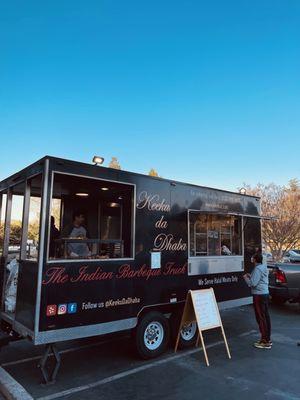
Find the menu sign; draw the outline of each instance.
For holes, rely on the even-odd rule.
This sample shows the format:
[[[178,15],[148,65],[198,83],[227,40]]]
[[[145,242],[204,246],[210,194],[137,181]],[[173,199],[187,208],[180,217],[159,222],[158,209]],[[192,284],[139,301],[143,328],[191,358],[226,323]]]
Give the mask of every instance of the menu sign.
[[[192,291],[191,294],[195,312],[199,328],[203,331],[209,329],[216,327],[220,327],[222,325],[217,304],[214,297],[214,291],[210,290],[202,290]]]
[[[193,323],[197,323],[198,331],[198,337],[196,345],[197,347],[199,344],[199,337],[201,342],[204,353],[207,366],[209,366],[209,363],[206,350],[202,332],[210,329],[221,328],[222,333],[229,360],[231,357],[227,341],[221,319],[213,288],[189,291],[186,300],[180,325],[175,348],[176,353],[179,344],[180,334],[182,328],[186,325]]]
[[[161,252],[151,252],[151,269],[157,269],[161,268]]]

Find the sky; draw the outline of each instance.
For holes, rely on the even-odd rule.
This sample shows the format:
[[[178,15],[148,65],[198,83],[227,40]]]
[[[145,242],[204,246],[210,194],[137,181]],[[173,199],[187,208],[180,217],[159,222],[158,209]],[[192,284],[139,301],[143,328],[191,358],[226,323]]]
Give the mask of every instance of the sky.
[[[293,178],[300,178],[300,2],[296,0],[278,0],[179,1],[175,0],[129,1],[112,0],[82,1],[18,1],[0,2],[0,180],[47,154],[90,163],[94,154],[104,156],[106,166],[113,155],[117,157],[123,169],[143,173],[155,168],[162,177],[236,191],[244,182],[250,184],[274,182],[283,185]]]

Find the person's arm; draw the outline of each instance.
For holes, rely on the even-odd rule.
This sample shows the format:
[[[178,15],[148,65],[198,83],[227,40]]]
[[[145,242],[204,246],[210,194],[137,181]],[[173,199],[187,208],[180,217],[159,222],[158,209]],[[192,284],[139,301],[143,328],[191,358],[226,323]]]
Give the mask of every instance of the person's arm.
[[[253,288],[256,287],[259,282],[261,278],[261,271],[257,268],[255,267],[251,275],[250,276],[246,274],[245,276],[244,274],[244,278],[248,286]]]

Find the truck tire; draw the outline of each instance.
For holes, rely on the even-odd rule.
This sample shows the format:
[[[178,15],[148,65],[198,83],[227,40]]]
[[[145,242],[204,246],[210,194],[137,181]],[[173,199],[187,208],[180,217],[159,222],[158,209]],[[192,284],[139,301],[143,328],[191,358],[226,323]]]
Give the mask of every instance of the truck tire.
[[[183,349],[191,347],[195,345],[197,340],[198,331],[196,322],[192,323],[184,326],[181,330],[179,340],[178,348]],[[172,340],[172,344],[175,346],[177,338],[179,327],[181,320],[181,313],[175,313],[171,315],[170,320]]]
[[[181,330],[179,342],[179,347],[182,349],[188,348],[192,346],[195,346],[197,340],[198,332],[197,326],[196,322],[192,322],[192,323],[185,325]]]
[[[170,334],[169,321],[161,312],[153,311],[143,316],[139,322],[135,332],[135,343],[137,352],[140,357],[144,359],[148,359],[156,357],[162,354],[166,349],[168,345],[169,341]]]

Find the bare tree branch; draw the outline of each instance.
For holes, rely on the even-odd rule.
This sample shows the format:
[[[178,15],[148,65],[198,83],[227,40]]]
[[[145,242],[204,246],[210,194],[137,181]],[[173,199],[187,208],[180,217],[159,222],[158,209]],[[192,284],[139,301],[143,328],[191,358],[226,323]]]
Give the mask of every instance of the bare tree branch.
[[[285,252],[293,248],[300,246],[300,185],[297,179],[292,179],[287,186],[280,186],[273,183],[266,185],[258,183],[255,187],[245,184],[244,186],[249,194],[257,195],[261,197],[262,215],[275,216],[277,220],[263,220],[263,240],[265,244],[271,252],[275,260],[280,260]]]

